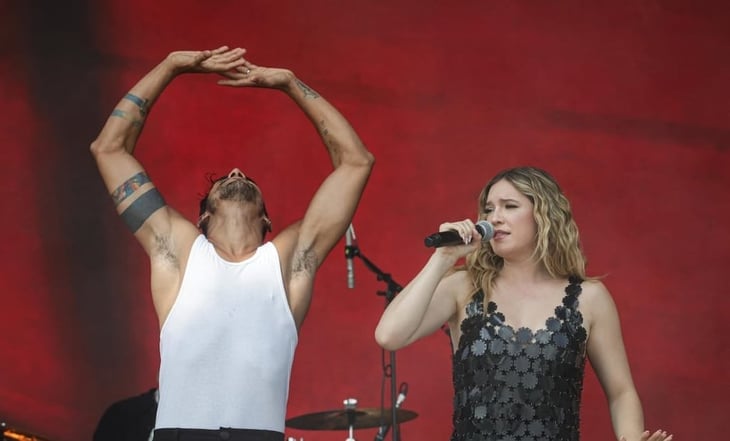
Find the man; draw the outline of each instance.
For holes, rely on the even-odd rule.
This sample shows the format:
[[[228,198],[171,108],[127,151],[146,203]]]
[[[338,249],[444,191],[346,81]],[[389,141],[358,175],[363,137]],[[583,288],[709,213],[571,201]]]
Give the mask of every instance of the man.
[[[155,423],[155,419],[157,408],[158,392],[157,388],[153,388],[144,393],[117,401],[111,404],[102,415],[94,431],[92,441],[148,441],[152,439],[152,434]]]
[[[139,81],[117,105],[91,148],[98,168],[122,218],[151,258],[151,292],[161,328],[160,339],[161,362],[159,378],[160,399],[154,440],[180,439],[283,440],[288,385],[297,336],[310,304],[316,269],[347,229],[375,161],[344,117],[332,106],[288,70],[256,66],[244,57],[244,49],[223,47],[210,51],[175,51]],[[225,77],[218,84],[235,87],[261,87],[282,90],[297,104],[316,127],[334,165],[334,170],[320,185],[303,218],[264,243],[264,235],[272,228],[259,187],[237,168],[214,183],[201,207],[200,231],[166,203],[132,153],[149,109],[172,79],[183,73],[216,73]]]

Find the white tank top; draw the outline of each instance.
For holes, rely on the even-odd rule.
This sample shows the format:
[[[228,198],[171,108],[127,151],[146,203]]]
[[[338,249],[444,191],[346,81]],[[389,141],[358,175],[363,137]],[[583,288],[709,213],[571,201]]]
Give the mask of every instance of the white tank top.
[[[252,257],[242,262],[234,263],[223,260],[205,236],[200,235],[193,244],[179,293],[161,330],[160,339],[161,362],[159,376],[160,399],[155,428],[182,428],[217,429],[224,427],[278,431],[283,433],[291,368],[298,336],[285,293],[278,255],[275,247],[270,241],[260,246]]]

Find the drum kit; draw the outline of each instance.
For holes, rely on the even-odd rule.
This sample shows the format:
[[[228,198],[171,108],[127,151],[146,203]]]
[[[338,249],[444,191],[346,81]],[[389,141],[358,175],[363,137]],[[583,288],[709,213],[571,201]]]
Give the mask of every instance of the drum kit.
[[[349,398],[343,401],[343,409],[334,410],[304,414],[286,420],[286,426],[293,429],[310,430],[324,430],[331,431],[348,430],[346,441],[357,441],[354,437],[354,431],[358,429],[381,428],[375,439],[379,441],[383,440],[393,419],[393,410],[385,408],[357,408],[357,399]],[[49,441],[48,439],[31,433],[7,426],[5,422],[0,422],[0,430],[2,434],[2,441]],[[419,414],[413,411],[395,408],[395,420],[397,424],[415,419]],[[289,441],[297,441],[290,437]]]
[[[287,419],[285,423],[287,427],[295,429],[321,431],[331,431],[348,430],[346,441],[357,441],[354,437],[354,430],[359,429],[380,428],[375,440],[382,441],[394,419],[397,425],[414,419],[419,415],[415,412],[396,407],[395,412],[390,408],[357,408],[357,399],[349,398],[343,401],[344,406],[342,409],[311,413],[298,416]],[[0,430],[2,434],[2,441],[49,441],[48,439],[31,433],[7,426],[5,422],[0,422]],[[289,437],[288,441],[296,441],[296,439]]]
[[[380,428],[376,440],[383,440],[394,417],[396,424],[406,422],[414,419],[419,415],[415,412],[398,408],[394,409],[380,408],[357,408],[357,399],[349,398],[343,401],[344,407],[342,409],[311,413],[294,417],[286,420],[286,426],[294,429],[311,430],[348,430],[348,436],[345,441],[355,441],[354,434],[354,429]]]

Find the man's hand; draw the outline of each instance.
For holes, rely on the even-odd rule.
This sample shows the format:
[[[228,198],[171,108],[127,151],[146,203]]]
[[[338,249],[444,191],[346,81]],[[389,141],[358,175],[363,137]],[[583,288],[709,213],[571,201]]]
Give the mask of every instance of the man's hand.
[[[218,72],[227,79],[217,81],[219,85],[238,87],[261,87],[277,89],[285,89],[291,86],[296,79],[294,75],[290,70],[278,68],[271,68],[258,66],[243,58],[243,64],[232,70]]]
[[[178,51],[170,53],[166,60],[176,74],[183,73],[222,73],[230,71],[243,66],[245,62],[243,55],[246,49],[238,48],[231,49],[227,46],[223,46],[213,50],[195,51]]]

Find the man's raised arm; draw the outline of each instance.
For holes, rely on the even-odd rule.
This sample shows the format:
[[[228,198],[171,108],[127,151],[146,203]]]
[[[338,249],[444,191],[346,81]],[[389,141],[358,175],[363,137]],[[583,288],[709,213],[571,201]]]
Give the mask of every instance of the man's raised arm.
[[[222,85],[244,87],[267,87],[281,90],[294,100],[314,125],[326,147],[335,169],[325,180],[315,195],[297,231],[298,252],[307,252],[308,269],[314,272],[331,249],[343,235],[351,220],[367,181],[374,162],[372,154],[367,150],[357,134],[341,113],[318,93],[300,80],[290,70],[257,66],[246,59],[243,66],[238,67],[234,72],[227,72],[222,75],[228,78],[218,82]]]
[[[225,46],[211,51],[183,51],[173,52],[141,79],[119,102],[110,115],[97,138],[91,145],[91,149],[102,177],[124,222],[135,235],[150,255],[156,238],[169,234],[171,227],[171,213],[167,210],[159,210],[166,206],[162,197],[149,179],[142,166],[132,155],[146,118],[152,106],[168,84],[179,74],[189,72],[221,72],[232,69],[242,64],[244,49],[230,49]]]

